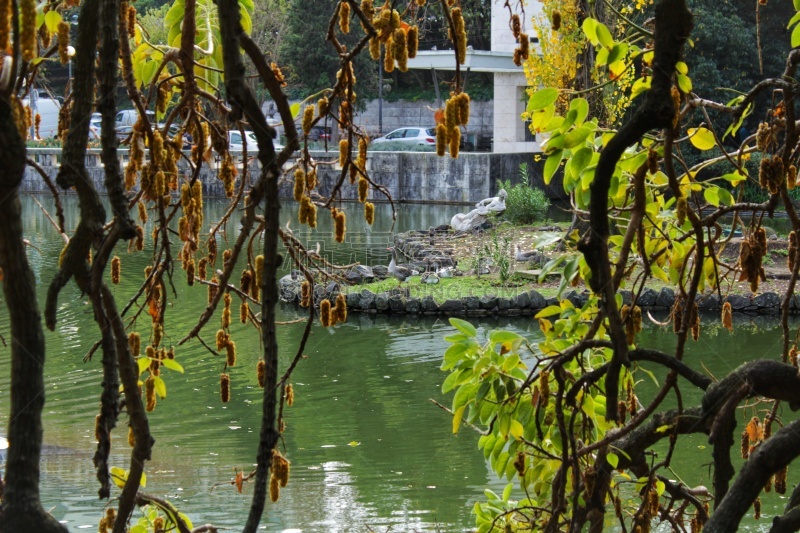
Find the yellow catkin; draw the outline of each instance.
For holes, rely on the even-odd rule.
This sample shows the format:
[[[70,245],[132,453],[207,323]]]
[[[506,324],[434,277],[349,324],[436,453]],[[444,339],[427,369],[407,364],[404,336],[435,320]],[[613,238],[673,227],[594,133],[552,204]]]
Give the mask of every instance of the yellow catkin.
[[[0,50],[7,50],[10,44],[11,26],[11,0],[0,0]]]
[[[263,255],[258,255],[255,259],[255,267],[254,265],[256,287],[260,289],[263,284],[264,257]]]
[[[195,262],[193,258],[190,258],[187,263],[186,269],[187,275],[187,283],[189,286],[193,286],[195,278]]]
[[[163,326],[159,323],[155,323],[153,326],[153,345],[157,348],[161,343],[163,336]]]
[[[408,30],[406,37],[407,47],[407,58],[412,59],[416,57],[418,49],[418,26],[411,26]]]
[[[307,105],[304,109],[302,124],[302,128],[305,135],[308,135],[311,129],[313,122],[315,109],[313,105]]]
[[[287,385],[285,394],[286,402],[289,407],[293,406],[294,402],[294,390],[292,385],[291,383]]]
[[[374,37],[369,40],[369,51],[370,57],[374,60],[378,60],[380,57],[380,40],[376,37]]]
[[[227,366],[231,367],[236,365],[236,346],[234,340],[228,340],[225,346],[226,352],[226,362]]]
[[[327,97],[322,97],[324,98],[319,99],[317,103],[317,112],[320,117],[324,116],[328,111],[330,107],[330,103]]]
[[[681,197],[677,199],[676,210],[676,220],[678,225],[681,226],[684,224],[687,215],[688,203],[686,197]]]
[[[317,183],[317,175],[316,168],[312,167],[310,171],[306,175],[306,190],[311,191],[316,187]]]
[[[367,199],[369,187],[368,181],[362,176],[358,181],[358,194],[359,202],[364,203]]]
[[[19,7],[21,13],[20,30],[20,44],[24,61],[30,62],[38,55],[36,33],[36,4],[35,0],[20,0]]]
[[[306,178],[305,173],[302,168],[297,168],[294,173],[294,185],[293,194],[295,201],[301,201],[305,191],[306,182]]]
[[[265,386],[265,378],[266,380],[265,373],[266,366],[265,361],[261,360],[257,363],[257,379],[259,387],[263,389]]]
[[[247,323],[247,322],[249,315],[249,306],[248,304],[245,300],[240,306],[240,322],[243,324]]]
[[[62,21],[58,23],[57,29],[58,43],[58,49],[59,59],[62,65],[64,65],[68,63],[70,59],[68,53],[70,25],[62,20]]]
[[[218,351],[224,348],[227,342],[228,338],[228,334],[222,329],[221,329],[216,332],[215,341],[216,339],[216,347]]]
[[[459,124],[466,126],[468,124],[470,116],[470,105],[471,101],[469,96],[466,92],[461,92],[457,97],[458,114],[459,120]]]
[[[350,30],[350,12],[351,14],[350,6],[346,0],[343,0],[340,5],[339,16],[339,25],[341,32],[347,34]]]
[[[230,382],[230,376],[223,372],[220,376],[220,396],[222,403],[228,403],[231,397]]]
[[[279,480],[273,475],[270,476],[270,487],[269,485],[270,492],[270,499],[273,503],[278,501],[280,495],[280,491]]]
[[[301,291],[300,306],[306,308],[310,306],[311,300],[311,287],[310,283],[306,279],[301,285]]]
[[[339,164],[343,167],[345,164],[349,155],[350,150],[349,147],[349,142],[346,138],[339,141]]]
[[[121,260],[118,256],[114,256],[111,262],[111,279],[112,283],[116,285],[120,283],[121,264]]]
[[[452,158],[458,158],[461,136],[460,128],[456,127],[456,128],[449,132],[449,151]]]
[[[402,28],[397,28],[394,33],[392,42],[393,50],[393,54],[397,63],[398,69],[402,72],[406,72],[408,69],[408,53],[406,33]]]
[[[384,44],[384,62],[383,66],[385,72],[390,73],[394,71],[395,62],[393,52],[393,47],[390,39]]]
[[[224,300],[224,304],[222,316],[222,326],[224,330],[230,327],[231,315],[231,305],[232,299],[229,293],[225,293],[223,298]]]
[[[130,447],[134,447],[135,445],[135,434],[131,425],[128,428],[128,443]]]
[[[332,325],[331,308],[331,303],[328,299],[324,299],[320,304],[320,320],[323,327],[328,327]]]
[[[364,209],[365,219],[368,224],[371,225],[374,223],[375,213],[375,208],[373,203],[369,202],[365,202]]]
[[[334,222],[334,236],[337,242],[342,243],[344,242],[346,230],[346,216],[344,212],[340,210],[336,210],[333,214]]]
[[[448,141],[448,132],[445,124],[439,123],[436,128],[436,151],[438,156],[444,156],[446,152]]]

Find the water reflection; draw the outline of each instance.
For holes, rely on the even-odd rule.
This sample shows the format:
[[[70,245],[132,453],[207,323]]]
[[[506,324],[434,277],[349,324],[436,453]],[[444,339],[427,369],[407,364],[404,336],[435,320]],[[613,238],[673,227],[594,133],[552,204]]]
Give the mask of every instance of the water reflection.
[[[437,531],[469,531],[473,523],[469,510],[487,485],[499,492],[506,483],[490,474],[477,448],[477,435],[466,428],[453,437],[449,416],[430,403],[430,397],[449,405],[451,398],[441,395],[441,384],[446,374],[438,370],[450,326],[441,319],[351,314],[348,322],[330,331],[316,325],[294,377],[296,405],[287,410],[286,455],[293,462],[291,479],[277,504],[269,504],[263,522],[266,531]],[[236,468],[248,473],[253,469],[261,411],[261,394],[254,370],[261,350],[253,330],[237,323],[231,329],[239,351],[237,366],[231,369],[232,399],[226,406],[219,402],[218,380],[224,363],[195,342],[177,348],[177,356],[187,373],[164,372],[169,394],[150,417],[156,443],[153,460],[147,465],[147,491],[171,499],[195,521],[238,530],[246,519],[252,488],[246,485],[240,496],[231,485],[212,486],[233,479]],[[86,298],[70,283],[61,295],[57,331],[47,335],[48,361],[46,368],[47,402],[44,415],[46,450],[42,466],[43,504],[72,531],[95,528],[105,503],[92,498],[98,489],[92,465],[95,414],[101,376],[99,356],[86,363],[82,360],[98,336]],[[717,317],[707,317],[700,340],[687,346],[686,362],[719,378],[756,352],[777,355],[780,348],[774,320],[736,318],[734,335],[714,325]],[[349,247],[331,246],[330,219],[321,215],[319,233],[292,228],[312,248],[319,242],[335,261],[385,259],[385,247],[392,235],[388,206],[382,206],[373,229],[358,221],[359,206],[348,205]],[[42,302],[63,244],[32,199],[25,197],[26,231],[33,246],[29,255],[38,280]],[[185,291],[185,281],[176,275],[178,298],[168,311],[167,343],[174,344],[193,325],[205,305],[205,291]],[[451,209],[432,206],[400,206],[395,231],[439,225],[452,217]],[[708,461],[707,443],[701,438],[681,439],[679,455],[689,460],[675,469],[687,473],[687,484],[708,483],[707,469],[690,461]],[[130,254],[120,247],[123,267],[122,283],[112,289],[121,303],[126,302],[137,286],[148,257],[146,253]],[[488,318],[481,321],[481,330],[509,328],[536,342],[541,335],[531,319]],[[278,329],[282,369],[294,355],[303,325],[286,325]],[[641,343],[670,351],[673,335],[651,326],[641,333]],[[129,457],[124,424],[115,434],[111,465],[126,467]],[[0,374],[0,427],[8,425],[8,372]],[[67,228],[74,228],[78,217],[74,197],[66,202]],[[777,512],[781,501],[775,494],[762,498],[765,514]],[[224,212],[225,202],[206,201],[208,221]],[[290,320],[302,316],[295,307],[279,306],[279,320]],[[647,376],[641,374],[643,402],[657,389]],[[701,397],[686,386],[683,399],[685,405],[696,405]],[[0,312],[0,331],[7,339],[8,315]],[[0,349],[0,366],[8,368],[8,348]],[[238,224],[230,222],[228,239],[234,239]],[[664,372],[651,366],[656,380],[663,380]],[[218,323],[208,325],[210,338]]]

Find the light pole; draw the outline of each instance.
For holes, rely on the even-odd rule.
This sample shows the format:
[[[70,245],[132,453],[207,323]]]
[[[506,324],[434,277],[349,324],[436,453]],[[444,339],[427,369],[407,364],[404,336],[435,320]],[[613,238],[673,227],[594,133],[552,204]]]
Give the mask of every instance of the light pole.
[[[76,52],[73,46],[69,45],[67,48],[68,64],[68,86],[71,93],[72,71],[72,59]]]

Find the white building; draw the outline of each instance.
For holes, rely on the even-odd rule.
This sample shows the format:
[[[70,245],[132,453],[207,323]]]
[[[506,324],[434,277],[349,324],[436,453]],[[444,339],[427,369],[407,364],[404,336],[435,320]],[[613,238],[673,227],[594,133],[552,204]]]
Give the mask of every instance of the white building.
[[[467,51],[466,62],[460,68],[465,72],[490,72],[494,74],[494,100],[493,151],[497,153],[519,153],[540,151],[538,140],[531,135],[521,117],[525,110],[527,99],[526,89],[528,84],[522,67],[514,64],[513,54],[518,45],[509,24],[510,14],[503,0],[490,0],[492,4],[491,9],[491,51]],[[409,69],[442,70],[455,71],[455,60],[453,51],[418,51],[416,58],[408,60]],[[541,3],[536,2],[526,2],[524,15],[516,2],[510,2],[520,17],[523,33],[531,33],[530,20],[541,13]],[[531,50],[537,49],[532,42]]]

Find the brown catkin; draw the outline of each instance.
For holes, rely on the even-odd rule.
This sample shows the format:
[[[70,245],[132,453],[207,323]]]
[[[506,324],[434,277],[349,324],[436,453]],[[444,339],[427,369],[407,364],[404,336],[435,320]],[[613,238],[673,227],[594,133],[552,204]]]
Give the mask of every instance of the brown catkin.
[[[398,69],[402,72],[406,72],[408,69],[408,51],[406,33],[402,28],[397,28],[394,33],[392,42],[393,50],[393,54],[397,63]]]
[[[381,46],[380,40],[376,37],[374,37],[369,40],[369,51],[370,57],[374,60],[378,60],[380,57],[380,44]]]
[[[518,14],[513,14],[511,17],[510,23],[513,35],[515,39],[518,39],[521,31],[521,23],[520,18]]]
[[[216,339],[216,347],[218,351],[224,348],[227,342],[228,338],[228,334],[222,329],[221,329],[216,332],[215,341]]]
[[[230,376],[223,372],[220,376],[220,396],[222,403],[229,403],[231,395],[230,384]]]
[[[285,394],[286,402],[289,407],[293,406],[294,402],[294,390],[292,385],[291,383],[287,385]]]
[[[139,357],[140,353],[140,334],[137,332],[131,332],[128,336],[128,342],[131,354],[134,358]]]
[[[270,499],[273,503],[278,501],[280,494],[280,490],[279,481],[273,473],[270,477],[270,487],[269,485],[270,492]]]
[[[743,459],[748,459],[749,455],[749,451],[750,443],[748,433],[746,429],[741,434],[740,452]]]
[[[148,216],[145,203],[143,201],[139,201],[137,205],[138,213],[140,220],[143,224],[147,223],[148,219]]]
[[[306,279],[301,285],[301,293],[300,306],[305,308],[309,307],[311,300],[311,285]]]
[[[155,384],[155,379],[152,375],[147,378],[145,382],[146,410],[147,412],[151,412],[155,409],[156,405]]]
[[[755,498],[757,499],[753,502],[754,518],[755,520],[759,520],[761,517],[761,502],[760,498]]]
[[[339,164],[343,167],[347,160],[349,153],[349,143],[347,139],[342,139],[339,143]]]
[[[336,298],[336,302],[333,311],[336,323],[342,323],[346,322],[347,318],[347,306],[345,294],[339,293]]]
[[[337,210],[333,213],[334,223],[334,232],[335,240],[339,243],[343,243],[345,238],[346,228],[346,216],[343,210]]]
[[[683,226],[686,218],[687,213],[688,203],[686,197],[681,197],[677,199],[676,210],[676,218],[678,226]]]
[[[207,258],[204,257],[199,260],[198,266],[198,275],[199,279],[205,281],[207,276],[207,266],[208,262]]]
[[[774,474],[774,482],[775,492],[782,495],[785,494],[787,486],[786,485],[788,469],[788,466],[786,466]]]
[[[311,129],[313,123],[315,107],[312,105],[307,105],[304,109],[302,124],[302,128],[305,135],[308,135]]]
[[[452,158],[457,158],[459,153],[460,144],[461,138],[461,130],[457,127],[449,132],[449,153]]]
[[[127,24],[127,28],[128,34],[130,39],[135,39],[136,22],[136,18],[137,12],[134,6],[129,5],[128,8],[127,15],[128,19]]]
[[[310,171],[306,175],[306,189],[309,191],[313,190],[317,184],[317,177],[316,168],[312,167]]]
[[[446,152],[447,148],[448,140],[448,131],[446,125],[441,123],[436,126],[436,151],[438,156],[444,156]]]
[[[266,366],[265,361],[261,360],[257,363],[257,380],[259,387],[263,389],[265,386],[265,368]]]
[[[195,262],[193,258],[190,258],[186,265],[187,279],[187,283],[189,286],[193,286],[195,278]]]
[[[417,26],[411,26],[408,30],[406,37],[407,51],[407,58],[412,59],[416,57],[418,49],[419,33]]]
[[[69,41],[70,33],[69,35],[70,25],[62,20],[57,26],[58,46],[58,51],[60,63],[64,65],[68,63],[70,59],[68,52]]]
[[[11,0],[0,0],[0,50],[6,50],[9,48],[11,32]]]
[[[228,340],[225,346],[226,352],[226,362],[227,366],[232,367],[236,365],[236,346],[234,340]]]
[[[134,447],[135,443],[135,434],[131,425],[128,428],[128,438],[127,440],[130,447]]]
[[[323,327],[328,327],[332,325],[331,320],[331,303],[328,299],[324,299],[320,304],[320,320]]]
[[[249,307],[248,302],[244,301],[243,301],[240,306],[240,322],[243,324],[247,323],[247,322],[249,315]]]
[[[114,256],[111,262],[111,279],[112,283],[116,285],[120,283],[121,265],[121,261],[118,256]]]
[[[732,312],[732,308],[730,303],[726,301],[722,307],[722,314],[721,318],[723,327],[731,332],[733,331]]]
[[[35,0],[20,0],[19,5],[19,9],[21,14],[20,29],[20,45],[24,61],[29,62],[33,60],[38,53],[37,47],[36,30],[36,4]]]

